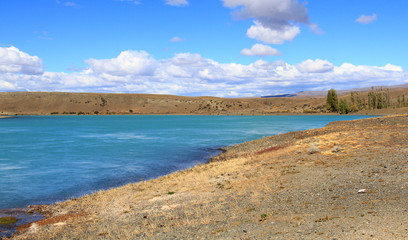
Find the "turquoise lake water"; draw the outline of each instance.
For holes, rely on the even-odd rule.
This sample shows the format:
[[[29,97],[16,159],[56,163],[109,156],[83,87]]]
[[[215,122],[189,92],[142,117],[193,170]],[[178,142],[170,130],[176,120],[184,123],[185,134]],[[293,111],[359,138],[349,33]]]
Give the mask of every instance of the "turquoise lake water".
[[[108,188],[120,186],[127,183],[150,179],[201,163],[207,162],[210,157],[219,153],[218,148],[276,134],[322,127],[332,121],[366,118],[369,116],[140,116],[130,115],[128,116],[28,116],[4,119],[0,119],[0,209],[22,207],[32,204],[50,203]]]

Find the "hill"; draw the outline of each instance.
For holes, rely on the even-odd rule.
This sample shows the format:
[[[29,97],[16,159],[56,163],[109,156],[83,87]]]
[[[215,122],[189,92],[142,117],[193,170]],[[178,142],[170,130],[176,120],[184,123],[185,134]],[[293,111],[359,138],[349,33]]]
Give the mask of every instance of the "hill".
[[[252,98],[229,98],[207,97],[191,97],[167,95],[141,94],[84,93],[44,92],[0,92],[0,115],[54,115],[67,114],[71,115],[82,114],[170,114],[193,115],[257,115],[280,114],[300,114],[309,113],[326,114],[325,106],[327,91],[303,92],[294,95],[286,95]],[[398,85],[385,90],[389,97],[387,109],[370,109],[368,102],[368,96],[370,89],[358,89],[338,91],[339,97],[346,99],[348,103],[356,105],[354,109],[360,114],[398,114],[407,112],[408,102],[408,85]],[[359,103],[353,103],[353,98],[358,95]],[[351,91],[358,93],[351,96]]]
[[[235,115],[266,114],[284,112],[302,113],[304,111],[314,111],[319,112],[324,110],[324,98],[299,99],[293,98],[275,98],[271,99],[257,98],[228,98],[206,97],[189,97],[165,95],[133,94],[78,93],[42,92],[8,92],[6,93],[0,93],[0,114],[10,115],[19,114],[50,115],[48,114],[194,114],[215,115],[219,114],[228,115]]]

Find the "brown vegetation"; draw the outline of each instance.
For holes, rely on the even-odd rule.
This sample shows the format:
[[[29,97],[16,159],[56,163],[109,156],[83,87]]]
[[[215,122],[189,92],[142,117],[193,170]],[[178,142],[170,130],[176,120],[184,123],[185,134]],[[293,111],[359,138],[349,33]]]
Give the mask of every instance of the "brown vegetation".
[[[316,96],[304,96],[269,98],[228,98],[206,97],[189,97],[165,95],[139,94],[119,94],[83,93],[38,92],[2,92],[0,96],[0,115],[78,115],[89,114],[93,115],[104,114],[165,114],[200,115],[253,115],[286,114],[327,114],[326,103],[326,95]],[[408,111],[408,89],[402,88],[387,90],[371,90],[367,92],[353,92],[349,94],[341,94],[339,100],[346,100],[350,107],[350,111],[364,114],[368,111],[372,114],[383,111],[386,106],[390,113],[403,113]],[[370,101],[370,105],[367,96],[371,96]]]
[[[50,115],[65,114],[173,114],[232,115],[247,115],[258,114],[256,115],[279,113],[302,113],[306,111],[318,113],[324,110],[324,98],[318,98],[301,99],[293,98],[227,98],[205,97],[188,97],[164,95],[134,94],[109,94],[89,93],[27,92],[12,92],[8,93],[0,93],[0,114],[7,114],[11,115],[18,114]]]

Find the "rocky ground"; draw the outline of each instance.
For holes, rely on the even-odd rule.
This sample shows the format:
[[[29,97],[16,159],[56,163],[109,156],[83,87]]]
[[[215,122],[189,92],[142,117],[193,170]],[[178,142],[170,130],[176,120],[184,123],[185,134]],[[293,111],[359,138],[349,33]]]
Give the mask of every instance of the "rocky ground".
[[[408,239],[408,150],[408,114],[370,119],[331,123],[326,128],[283,134],[229,147],[224,152],[209,163],[149,181],[132,184],[52,205],[32,207],[33,211],[46,213],[47,219],[20,227],[13,239]]]

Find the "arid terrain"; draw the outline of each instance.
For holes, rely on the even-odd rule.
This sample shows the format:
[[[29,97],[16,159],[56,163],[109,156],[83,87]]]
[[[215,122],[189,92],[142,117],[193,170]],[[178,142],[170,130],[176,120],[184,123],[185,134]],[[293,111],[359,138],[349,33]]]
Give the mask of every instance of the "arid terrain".
[[[0,114],[9,114],[7,115],[22,114],[47,115],[54,114],[209,114],[214,115],[221,114],[225,115],[232,114],[244,115],[259,114],[266,114],[284,112],[301,112],[308,110],[315,112],[319,112],[324,109],[325,98],[311,98],[307,100],[294,98],[227,98],[205,97],[188,97],[164,95],[132,94],[109,94],[87,93],[55,93],[14,92],[16,93],[0,93]]]
[[[137,94],[79,93],[45,92],[2,92],[0,95],[0,115],[75,115],[88,114],[92,115],[103,114],[171,114],[194,115],[258,115],[281,114],[326,114],[326,97],[327,93],[321,92],[310,92],[310,96],[306,91],[292,97],[244,98],[191,97],[167,95]],[[380,115],[406,113],[408,108],[408,88],[393,88],[389,90],[390,100],[389,98],[390,107],[386,109],[364,110],[363,108],[356,114],[376,114]],[[345,98],[350,104],[351,100],[350,92],[344,92],[339,93],[339,98]],[[367,92],[359,92],[359,97],[363,102],[367,103],[368,99]],[[403,97],[405,102],[401,104]]]
[[[408,115],[401,115],[332,123],[324,128],[284,134],[265,138],[225,148],[225,152],[216,157],[209,163],[152,180],[136,183],[51,205],[31,207],[32,211],[45,213],[46,219],[20,227],[13,239],[408,239],[408,206],[406,202],[408,194]]]

